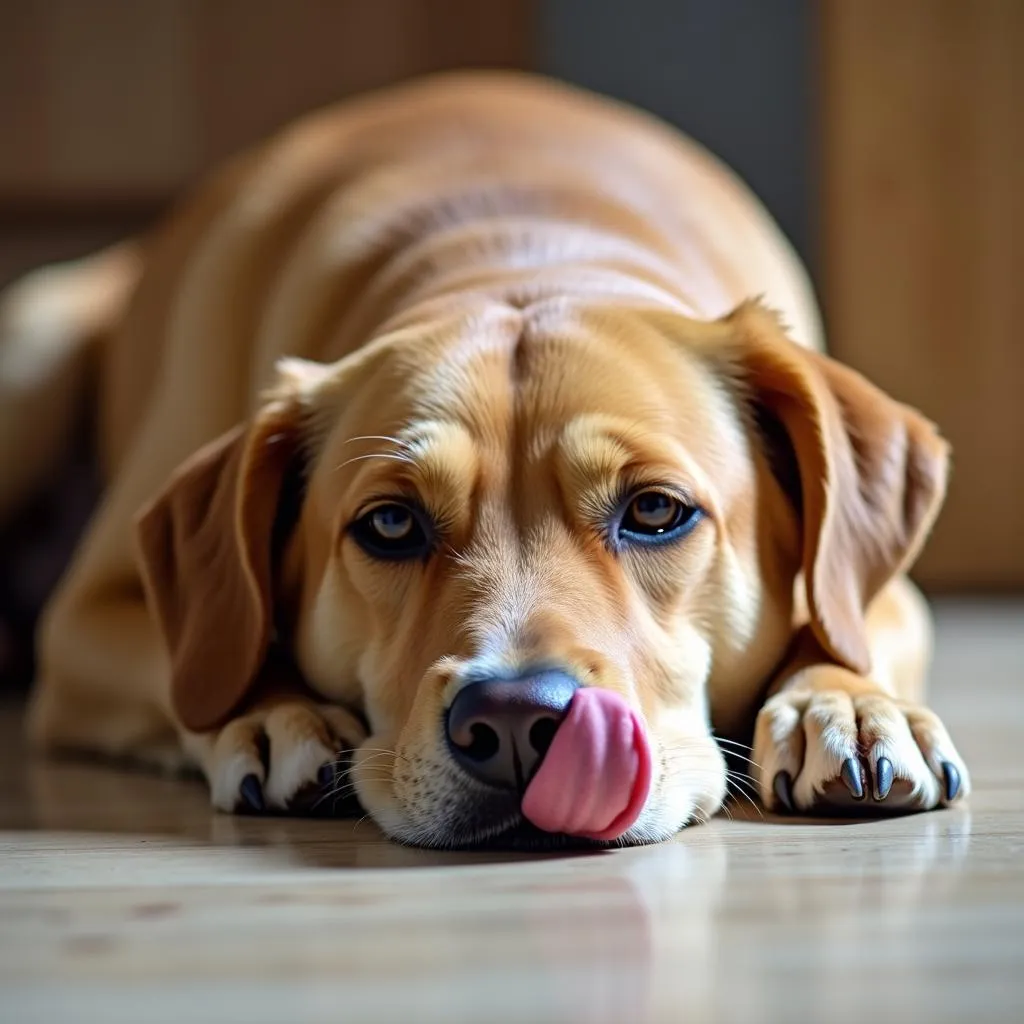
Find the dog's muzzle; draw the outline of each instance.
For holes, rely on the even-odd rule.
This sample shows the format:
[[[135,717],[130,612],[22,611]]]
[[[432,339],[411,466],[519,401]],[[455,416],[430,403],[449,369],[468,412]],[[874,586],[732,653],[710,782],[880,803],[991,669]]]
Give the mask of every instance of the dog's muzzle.
[[[545,671],[514,679],[491,679],[470,683],[457,694],[448,711],[446,722],[447,742],[454,761],[474,779],[489,786],[520,793],[522,815],[535,826],[547,832],[607,841],[619,838],[635,823],[645,804],[651,781],[651,753],[644,726],[625,700],[615,692],[580,685],[563,671]]]

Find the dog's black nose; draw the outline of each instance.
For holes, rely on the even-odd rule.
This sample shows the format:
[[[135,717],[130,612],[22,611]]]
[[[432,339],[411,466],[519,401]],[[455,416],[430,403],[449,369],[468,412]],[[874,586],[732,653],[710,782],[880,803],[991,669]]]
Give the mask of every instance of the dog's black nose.
[[[458,693],[448,712],[446,729],[449,747],[456,762],[473,777],[489,785],[523,791],[549,748],[559,725],[566,715],[578,683],[564,672],[550,670],[511,680],[493,679],[471,683]]]

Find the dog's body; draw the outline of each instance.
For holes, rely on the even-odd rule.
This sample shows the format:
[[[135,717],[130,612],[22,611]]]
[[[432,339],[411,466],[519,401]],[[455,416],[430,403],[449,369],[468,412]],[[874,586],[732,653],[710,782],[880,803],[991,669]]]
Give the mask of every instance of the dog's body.
[[[771,807],[857,806],[867,791],[903,807],[931,807],[967,793],[967,773],[939,720],[920,706],[929,645],[927,610],[902,575],[937,513],[945,483],[945,447],[923,420],[824,358],[816,310],[801,266],[762,208],[718,162],[665,127],[607,102],[524,77],[463,74],[405,86],[316,115],[220,170],[153,238],[16,286],[8,298],[0,370],[41,335],[34,323],[59,308],[49,371],[0,417],[0,513],[28,489],[59,440],[58,423],[28,453],[20,443],[71,389],[85,348],[101,352],[99,446],[110,488],[40,630],[41,669],[29,721],[39,742],[167,762],[190,758],[206,772],[217,806],[287,807],[342,745],[358,746],[351,778],[363,803],[390,835],[413,842],[464,843],[516,830],[523,814],[542,831],[626,842],[662,838],[722,804],[726,775],[707,720],[723,735],[743,735],[761,709],[754,746],[762,798]],[[458,695],[482,677],[538,676],[541,667],[616,696],[611,716],[631,714],[641,753],[622,770],[636,811],[618,831],[593,807],[580,821],[542,797],[501,798],[453,765],[450,721]],[[432,540],[419,561],[379,551],[381,535],[412,530],[411,508]],[[692,533],[657,555],[649,545],[652,516],[686,513]],[[549,757],[572,776],[576,747],[556,735]],[[639,493],[641,524],[631,533],[616,502]],[[779,311],[797,348],[752,297]]]

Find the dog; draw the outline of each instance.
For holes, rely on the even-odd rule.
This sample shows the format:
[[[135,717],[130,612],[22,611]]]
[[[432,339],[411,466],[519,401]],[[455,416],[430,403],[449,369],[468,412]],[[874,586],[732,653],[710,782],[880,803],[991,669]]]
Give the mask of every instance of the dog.
[[[4,297],[0,349],[0,512],[12,509],[45,475],[73,423],[77,397],[93,386],[105,495],[38,627],[39,668],[27,718],[36,745],[201,769],[218,810],[280,813],[351,793],[386,834],[402,843],[438,847],[644,844],[664,840],[722,807],[729,777],[722,745],[750,741],[750,777],[769,811],[855,815],[936,808],[968,797],[970,776],[941,720],[922,703],[931,642],[928,607],[905,576],[935,520],[945,492],[949,451],[932,423],[827,356],[808,277],[778,228],[742,182],[697,144],[645,114],[564,85],[513,73],[459,72],[406,83],[312,114],[212,173],[152,235],[22,279]]]

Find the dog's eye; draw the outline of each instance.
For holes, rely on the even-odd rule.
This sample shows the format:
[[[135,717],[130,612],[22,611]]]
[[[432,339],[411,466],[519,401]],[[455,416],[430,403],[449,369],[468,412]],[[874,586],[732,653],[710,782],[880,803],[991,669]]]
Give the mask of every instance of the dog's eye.
[[[696,526],[704,514],[699,508],[688,505],[674,496],[658,490],[646,490],[634,496],[627,507],[618,526],[618,536],[620,540],[647,543],[667,542],[682,537]]]
[[[370,556],[382,559],[400,560],[424,557],[430,550],[431,542],[425,516],[417,510],[396,502],[377,505],[354,522],[349,530],[353,538]]]
[[[409,510],[398,505],[385,505],[369,513],[369,524],[380,539],[389,542],[398,543],[406,540],[416,527],[415,519]]]

